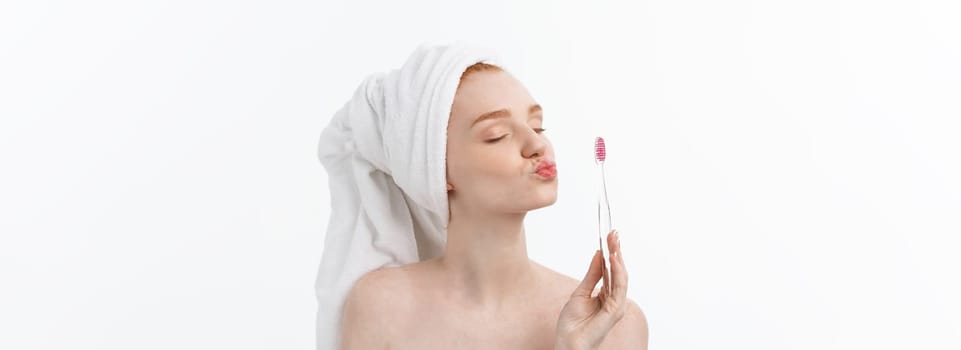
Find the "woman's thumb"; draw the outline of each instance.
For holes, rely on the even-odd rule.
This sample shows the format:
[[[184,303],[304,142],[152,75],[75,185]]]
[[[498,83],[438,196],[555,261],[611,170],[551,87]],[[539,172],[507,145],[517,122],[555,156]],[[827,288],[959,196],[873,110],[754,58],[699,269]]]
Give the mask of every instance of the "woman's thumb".
[[[593,256],[589,270],[578,287],[574,291],[573,296],[582,296],[590,298],[597,283],[602,277],[602,259],[600,254],[600,250],[597,250]]]

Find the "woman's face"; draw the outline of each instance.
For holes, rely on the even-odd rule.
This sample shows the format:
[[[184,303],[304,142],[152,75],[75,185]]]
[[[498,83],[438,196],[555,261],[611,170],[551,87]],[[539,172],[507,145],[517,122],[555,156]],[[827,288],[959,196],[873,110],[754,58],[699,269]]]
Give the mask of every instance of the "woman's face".
[[[553,204],[556,200],[558,180],[556,176],[551,177],[551,170],[536,172],[540,161],[554,162],[553,148],[545,134],[541,134],[543,115],[540,107],[520,82],[507,72],[499,70],[474,71],[463,79],[455,95],[448,125],[447,148],[447,183],[452,190],[447,193],[451,204],[472,211],[511,213],[522,213]]]

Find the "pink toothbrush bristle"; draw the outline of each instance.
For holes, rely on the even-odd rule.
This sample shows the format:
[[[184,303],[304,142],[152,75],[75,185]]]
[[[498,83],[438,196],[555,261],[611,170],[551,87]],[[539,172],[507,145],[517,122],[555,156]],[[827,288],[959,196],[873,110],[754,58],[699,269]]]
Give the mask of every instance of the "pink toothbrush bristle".
[[[595,141],[595,156],[596,160],[603,162],[606,158],[606,149],[603,137],[597,137]]]

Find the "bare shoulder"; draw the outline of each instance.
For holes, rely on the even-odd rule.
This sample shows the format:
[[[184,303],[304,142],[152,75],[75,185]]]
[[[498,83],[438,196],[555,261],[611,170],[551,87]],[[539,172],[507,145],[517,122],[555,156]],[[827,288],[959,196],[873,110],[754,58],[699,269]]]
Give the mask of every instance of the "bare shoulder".
[[[545,281],[546,286],[551,290],[558,291],[566,300],[580,283],[580,281],[569,276],[554,270],[539,263],[535,262],[534,263],[544,274],[546,276]]]
[[[392,316],[398,314],[396,310],[392,310],[392,305],[401,305],[405,303],[397,303],[398,298],[403,298],[403,288],[404,278],[402,268],[388,267],[367,272],[356,281],[347,296],[344,302],[341,333],[342,345],[344,349],[362,349],[386,346],[389,334],[386,330],[393,324]]]
[[[633,349],[646,350],[648,347],[648,341],[649,331],[646,317],[642,309],[632,300],[628,299],[628,303],[625,315],[622,319],[615,324],[608,335],[601,344],[600,349]]]
[[[345,314],[350,306],[351,311],[368,311],[368,309],[378,310],[385,305],[394,304],[401,298],[408,294],[409,279],[406,266],[399,267],[386,267],[370,271],[361,276],[352,287],[345,301]],[[384,318],[385,314],[378,311],[378,318]]]

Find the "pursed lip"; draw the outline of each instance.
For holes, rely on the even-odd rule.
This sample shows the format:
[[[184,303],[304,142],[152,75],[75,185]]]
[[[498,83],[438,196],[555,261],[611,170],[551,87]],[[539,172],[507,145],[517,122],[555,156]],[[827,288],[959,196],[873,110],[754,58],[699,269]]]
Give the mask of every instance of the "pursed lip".
[[[556,165],[553,161],[549,160],[541,160],[537,165],[534,172],[537,173],[541,172],[542,170],[549,169],[553,170],[556,166]]]

